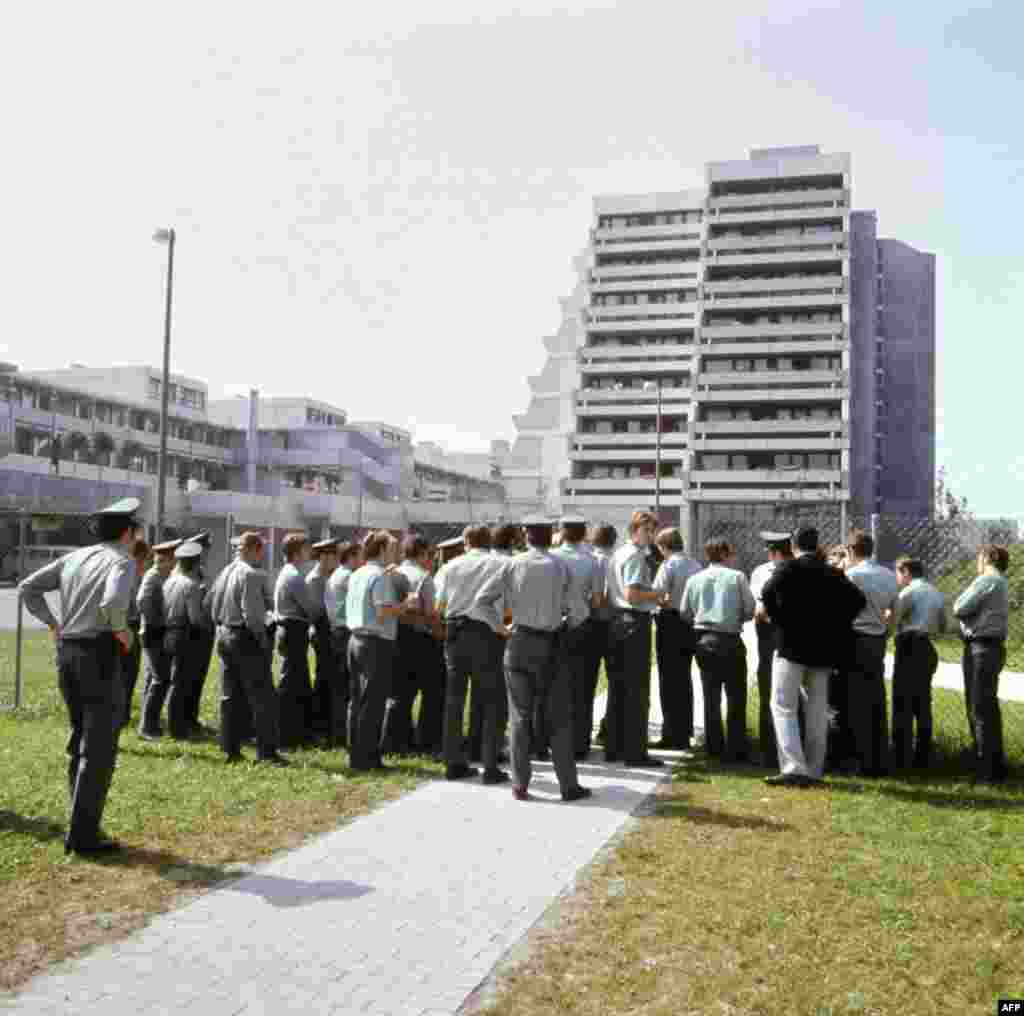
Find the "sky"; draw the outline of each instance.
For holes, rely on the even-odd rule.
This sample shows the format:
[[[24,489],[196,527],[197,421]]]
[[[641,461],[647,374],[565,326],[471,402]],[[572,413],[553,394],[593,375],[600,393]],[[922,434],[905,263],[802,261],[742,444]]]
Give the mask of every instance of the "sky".
[[[431,3],[114,3],[23,4],[5,15],[0,77],[6,99],[0,224],[6,284],[0,306],[0,357],[26,368],[161,362],[165,250],[150,240],[157,226],[177,229],[172,370],[208,381],[211,397],[258,388],[266,395],[306,395],[342,406],[352,419],[386,420],[458,450],[484,450],[493,438],[515,438],[512,416],[528,407],[527,377],[544,366],[543,338],[559,328],[561,299],[574,287],[573,259],[586,244],[594,195],[700,187],[708,160],[745,158],[751,148],[803,143],[852,154],[854,207],[878,210],[880,234],[937,254],[937,464],[946,466],[950,487],[982,515],[1024,515],[1024,457],[1012,422],[1019,397],[1024,289],[1024,136],[1018,127],[1024,102],[1024,5],[1018,3],[875,2],[571,3],[435,0]]]

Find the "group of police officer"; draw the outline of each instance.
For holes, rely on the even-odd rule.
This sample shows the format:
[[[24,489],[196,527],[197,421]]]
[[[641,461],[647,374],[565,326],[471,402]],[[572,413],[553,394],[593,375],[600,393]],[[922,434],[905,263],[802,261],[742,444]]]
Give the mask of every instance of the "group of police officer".
[[[595,690],[602,661],[609,685],[603,726],[604,758],[631,766],[662,766],[647,744],[653,620],[656,628],[664,748],[689,749],[694,732],[692,662],[696,658],[703,687],[706,751],[724,762],[751,761],[746,738],[746,652],[740,632],[753,618],[758,636],[761,763],[781,769],[768,783],[804,786],[821,780],[828,743],[828,706],[839,719],[839,757],[869,777],[889,768],[883,662],[890,621],[897,623],[892,746],[895,765],[927,765],[931,745],[930,686],[938,660],[929,638],[944,626],[943,596],[924,579],[920,562],[903,557],[894,573],[873,562],[870,536],[854,533],[846,570],[825,560],[811,526],[790,534],[762,533],[770,558],[746,581],[727,542],[711,540],[705,548],[707,567],[686,556],[679,529],[658,530],[653,513],[634,511],[622,547],[612,526],[597,526],[588,536],[586,519],[567,515],[556,525],[542,516],[495,528],[473,526],[440,546],[441,564],[423,536],[372,532],[358,545],[289,534],[283,542],[285,563],[271,592],[259,533],[246,532],[234,541],[236,558],[207,586],[200,562],[210,534],[158,544],[150,550],[142,540],[136,499],[126,499],[96,514],[98,545],[70,553],[21,582],[23,604],[55,633],[60,686],[70,715],[68,852],[89,853],[117,848],[99,829],[122,727],[128,723],[141,646],[145,672],[140,737],[161,739],[164,707],[170,738],[202,735],[198,706],[215,641],[222,663],[220,742],[229,763],[241,761],[243,742],[255,740],[258,762],[287,766],[278,748],[316,743],[348,747],[351,771],[383,770],[385,753],[438,752],[450,781],[479,776],[484,785],[510,782],[515,800],[529,800],[533,758],[551,758],[563,801],[592,796],[578,781],[577,763],[590,754]],[[1008,608],[1005,548],[985,547],[978,558],[979,577],[953,606],[964,636],[965,696],[980,780],[1006,777],[996,685],[1005,654]],[[283,666],[276,689],[271,672],[275,636]],[[60,590],[59,622],[43,596]],[[307,659],[311,632],[317,667],[312,680]],[[465,737],[466,695],[472,690],[470,731]],[[728,702],[725,731],[720,708],[723,691]]]

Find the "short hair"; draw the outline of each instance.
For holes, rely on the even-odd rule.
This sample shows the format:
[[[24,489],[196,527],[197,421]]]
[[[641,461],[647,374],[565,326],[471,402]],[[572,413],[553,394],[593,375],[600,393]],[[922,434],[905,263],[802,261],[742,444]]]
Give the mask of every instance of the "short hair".
[[[705,545],[705,555],[707,560],[712,563],[718,563],[727,559],[733,555],[733,547],[729,542],[723,539],[711,539]]]
[[[556,532],[552,531],[549,543],[550,546],[555,547],[561,546],[563,539],[563,535],[561,531]]]
[[[793,539],[793,543],[797,549],[803,552],[814,552],[818,550],[819,534],[817,529],[812,526],[801,526],[794,535]]]
[[[252,531],[248,531],[241,534],[238,547],[239,551],[244,551],[254,549],[262,550],[264,545],[263,537],[259,533]]]
[[[112,542],[120,540],[125,532],[134,530],[140,527],[137,519],[124,516],[106,516],[100,515],[95,521],[97,537],[102,542]]]
[[[681,553],[684,549],[684,543],[681,531],[676,527],[669,527],[663,529],[658,533],[655,541],[657,546],[666,550],[670,553]]]
[[[341,565],[346,565],[349,560],[360,552],[359,544],[347,541],[340,544],[338,551],[339,561]]]
[[[850,534],[848,545],[853,554],[860,558],[870,558],[874,552],[874,541],[871,535],[861,530],[854,529]]]
[[[982,545],[979,550],[979,556],[984,556],[985,562],[992,565],[998,570],[1004,573],[1008,570],[1009,562],[1009,552],[1005,546],[990,543]]]
[[[133,545],[131,554],[133,559],[138,562],[145,561],[149,556],[151,552],[151,547],[144,539],[137,539]]]
[[[306,534],[301,532],[293,532],[286,535],[282,543],[282,549],[286,561],[291,561],[297,556],[303,546],[309,542]]]
[[[639,527],[646,525],[657,527],[658,523],[658,519],[652,512],[643,510],[635,510],[631,516],[629,526],[629,531],[632,535]]]
[[[585,523],[562,523],[561,530],[564,540],[573,543],[578,543],[584,540],[586,535],[586,527]]]
[[[594,527],[591,533],[590,543],[594,546],[603,549],[609,549],[614,546],[618,538],[618,533],[614,526],[607,524],[603,524]]]
[[[520,537],[520,530],[518,526],[513,524],[504,524],[494,527],[491,531],[491,545],[492,549],[507,551],[513,549],[519,541]]]
[[[183,574],[192,575],[197,569],[199,562],[199,556],[191,558],[181,558],[177,559],[177,566]]]
[[[430,547],[429,543],[422,535],[415,533],[409,533],[402,539],[401,546],[401,555],[404,560],[414,560],[418,558],[423,554],[429,551]]]
[[[471,525],[466,527],[463,532],[463,541],[470,547],[474,549],[490,549],[491,545],[491,533],[489,528],[485,525]]]
[[[534,547],[542,549],[546,549],[551,546],[552,534],[552,529],[550,525],[541,525],[531,526],[529,525],[525,527],[526,537],[528,544]]]
[[[390,544],[393,538],[392,534],[386,530],[376,530],[369,533],[365,536],[362,542],[362,548],[364,556],[367,560],[372,560],[377,558]]]
[[[923,578],[925,574],[924,564],[920,559],[909,556],[902,556],[895,561],[895,570],[905,572],[913,578]]]

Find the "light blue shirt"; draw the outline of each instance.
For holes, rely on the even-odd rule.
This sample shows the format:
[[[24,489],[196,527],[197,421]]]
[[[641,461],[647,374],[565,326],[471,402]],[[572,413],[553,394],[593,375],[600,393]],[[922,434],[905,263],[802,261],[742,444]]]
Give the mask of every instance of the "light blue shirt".
[[[531,548],[507,562],[501,570],[492,576],[479,594],[478,602],[490,606],[502,599],[513,616],[513,625],[548,631],[557,630],[569,609],[569,594],[571,579],[568,567],[561,558],[553,553],[535,548]]]
[[[867,600],[866,606],[854,620],[852,627],[856,633],[877,636],[888,635],[888,624],[883,618],[883,611],[894,609],[900,591],[895,572],[871,560],[865,560],[846,570],[845,574],[863,593]]]
[[[914,578],[899,594],[894,612],[898,633],[919,632],[929,635],[935,635],[945,630],[944,604],[946,598],[937,588],[921,578]]]
[[[339,565],[327,580],[324,590],[324,600],[327,617],[332,628],[346,628],[346,600],[349,582],[353,573],[351,569]]]
[[[392,641],[397,639],[398,617],[382,618],[378,616],[377,607],[383,605],[396,605],[400,602],[391,577],[378,563],[372,561],[365,564],[350,576],[346,601],[346,616],[347,626],[354,635],[373,635]]]
[[[685,620],[691,621],[695,629],[739,634],[744,623],[753,618],[756,604],[745,575],[739,571],[714,563],[688,580],[680,612]]]
[[[652,578],[647,549],[639,547],[630,541],[615,551],[610,560],[606,575],[606,589],[610,606],[616,609],[654,613],[659,607],[655,602],[630,603],[626,596],[626,589],[631,586],[647,590],[652,590]]]
[[[701,571],[702,567],[698,562],[681,552],[672,554],[659,568],[652,587],[657,591],[670,593],[671,599],[671,610],[680,611],[686,587],[690,579]]]
[[[434,579],[434,594],[436,602],[445,604],[444,615],[447,620],[459,617],[464,617],[483,622],[496,631],[502,626],[501,601],[497,600],[486,603],[480,602],[478,595],[494,576],[498,575],[516,558],[494,555],[477,547],[442,565]]]
[[[598,584],[600,577],[599,568],[592,554],[586,551],[583,544],[564,543],[553,552],[567,565],[570,575],[568,623],[570,628],[574,628],[587,621],[591,615],[593,594],[604,591]]]
[[[590,551],[597,567],[597,590],[603,594],[607,592],[607,576],[611,555],[603,548],[598,548],[590,546]],[[593,612],[594,618],[598,620],[609,621],[612,614],[611,607],[607,603]]]
[[[1008,632],[1008,582],[1003,574],[983,574],[978,576],[956,600],[953,607],[954,616],[960,620],[962,634],[968,638],[989,638],[1006,639]]]

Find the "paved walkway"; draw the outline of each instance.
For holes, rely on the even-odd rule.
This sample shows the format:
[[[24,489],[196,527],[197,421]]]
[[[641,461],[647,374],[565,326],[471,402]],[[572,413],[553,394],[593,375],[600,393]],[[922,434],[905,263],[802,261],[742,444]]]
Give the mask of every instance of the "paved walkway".
[[[390,1016],[437,1016],[454,1013],[499,959],[530,927],[664,776],[664,770],[631,770],[598,762],[580,765],[581,781],[596,791],[591,801],[562,804],[550,765],[537,764],[533,786],[538,802],[514,803],[508,787],[486,788],[478,784],[431,782],[383,808],[282,857],[172,913],[159,916],[142,932],[36,979],[5,1005],[11,1012],[61,1016],[186,1014],[190,1016],[274,1016],[281,1013]]]

